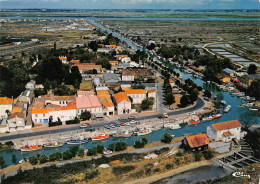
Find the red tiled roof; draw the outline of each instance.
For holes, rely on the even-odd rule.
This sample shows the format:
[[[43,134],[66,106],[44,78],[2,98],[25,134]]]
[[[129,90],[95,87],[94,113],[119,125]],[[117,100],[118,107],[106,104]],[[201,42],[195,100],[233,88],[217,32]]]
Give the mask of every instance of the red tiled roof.
[[[126,92],[124,93],[128,94],[139,93],[137,94],[146,93],[146,91],[141,89],[129,89],[124,91]]]
[[[11,114],[10,115],[8,118],[8,120],[11,119],[15,118],[16,116],[20,118],[24,118],[25,114],[24,116],[24,113],[20,112],[16,112]]]
[[[0,97],[0,105],[11,105],[13,102],[13,100],[9,98],[4,97]]]
[[[125,100],[131,103],[130,99],[128,97],[126,94],[127,93],[122,92],[118,92],[120,93],[114,94],[114,98],[115,98],[117,104]]]
[[[209,143],[208,139],[207,138],[205,133],[201,133],[203,134],[199,134],[186,137],[187,140],[190,147],[192,148],[199,147],[204,145],[208,145]]]
[[[212,124],[213,128],[217,131],[225,130],[239,127],[243,126],[239,123],[239,122],[238,120],[231,120],[233,121],[221,122],[223,123]]]

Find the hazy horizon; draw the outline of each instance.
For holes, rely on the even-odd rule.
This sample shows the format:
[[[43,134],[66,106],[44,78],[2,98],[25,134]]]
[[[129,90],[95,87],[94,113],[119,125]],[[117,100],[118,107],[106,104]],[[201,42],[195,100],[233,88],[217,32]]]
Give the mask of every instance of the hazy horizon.
[[[33,8],[40,9],[172,9],[170,10],[183,9],[185,10],[190,9],[222,9],[226,10],[235,9],[260,9],[260,5],[259,0],[183,0],[124,0],[0,0],[0,8],[3,9],[35,9]]]

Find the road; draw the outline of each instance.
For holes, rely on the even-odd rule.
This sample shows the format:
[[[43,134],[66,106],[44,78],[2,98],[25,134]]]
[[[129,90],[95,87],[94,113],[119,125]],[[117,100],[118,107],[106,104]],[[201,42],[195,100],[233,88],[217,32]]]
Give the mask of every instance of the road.
[[[154,147],[141,149],[134,150],[126,152],[120,153],[116,153],[108,155],[105,156],[107,157],[111,157],[117,155],[128,153],[130,154],[132,153],[136,153],[138,154],[150,152],[157,150],[159,150],[163,148],[170,147],[168,148],[176,147],[181,145],[181,142],[179,142],[175,143],[161,146]],[[87,158],[78,160],[64,161],[57,163],[53,163],[57,166],[62,166],[66,164],[75,163],[86,161],[91,161],[89,160],[101,158],[101,156],[96,156],[98,157]],[[52,166],[54,164],[49,164],[45,165],[35,166],[34,167],[23,169],[26,170],[31,170],[35,168],[36,169]],[[10,173],[9,173],[5,175],[6,177],[15,176],[17,173],[17,171],[15,171]]]
[[[79,125],[74,127],[66,127],[58,129],[47,130],[35,132],[31,132],[18,134],[4,136],[0,137],[0,141],[4,141],[16,139],[19,139],[27,137],[38,136],[51,134],[58,133],[73,131],[82,130]],[[199,97],[197,100],[196,105],[190,108],[177,111],[169,112],[168,115],[171,116],[183,114],[193,112],[202,108],[205,104],[203,100]],[[95,122],[92,127],[84,129],[87,131],[91,129],[89,128],[101,128],[105,125],[108,125],[115,122],[120,120],[113,120],[111,121],[105,121]],[[157,114],[145,116],[138,117],[135,119],[139,121],[141,120],[145,120],[157,118],[157,117],[162,114],[159,113]]]
[[[167,112],[164,106],[164,102],[163,95],[164,94],[163,89],[163,83],[157,83],[157,110],[158,114],[166,113]]]

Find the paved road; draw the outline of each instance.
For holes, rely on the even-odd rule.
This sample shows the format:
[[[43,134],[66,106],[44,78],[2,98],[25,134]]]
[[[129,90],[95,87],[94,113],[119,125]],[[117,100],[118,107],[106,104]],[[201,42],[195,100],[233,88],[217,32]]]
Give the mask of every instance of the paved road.
[[[157,83],[157,110],[158,114],[162,114],[166,112],[167,112],[165,108],[163,102],[164,104],[163,93],[164,95],[163,88],[163,83]]]
[[[126,152],[120,153],[116,153],[108,155],[105,156],[107,157],[111,157],[117,155],[119,155],[125,153],[136,153],[138,154],[150,152],[164,148],[169,147],[169,148],[176,147],[181,145],[181,142],[179,142],[175,143],[161,146],[154,147],[142,149],[139,149]],[[102,157],[101,156],[97,156],[97,157],[88,158],[77,160],[68,161],[64,161],[57,163],[55,163],[56,166],[60,166],[71,163],[76,163],[85,161],[89,161],[93,159],[97,159]],[[54,164],[49,164],[47,165],[42,165],[29,168],[23,169],[26,170],[31,170],[35,168],[41,168],[48,167]],[[17,171],[14,171],[14,172],[7,174],[6,173],[6,177],[13,176],[17,174]]]
[[[10,135],[0,137],[0,141],[5,141],[9,140],[22,138],[36,136],[46,135],[50,134],[66,132],[73,131],[82,130],[79,125],[74,127],[66,127],[58,129],[48,130],[41,131],[35,132],[24,133],[20,134]],[[168,115],[170,116],[188,113],[193,112],[200,109],[201,108],[205,105],[204,101],[200,98],[198,98],[196,105],[190,108],[177,111],[169,112]],[[105,121],[95,122],[95,124],[93,124],[92,128],[101,128],[105,125],[107,125],[120,120],[115,120],[111,121]],[[156,114],[152,115],[145,116],[139,117],[138,117],[135,119],[139,121],[141,120],[145,120],[157,118],[157,117],[162,114]],[[87,128],[84,130],[88,131],[91,130]]]

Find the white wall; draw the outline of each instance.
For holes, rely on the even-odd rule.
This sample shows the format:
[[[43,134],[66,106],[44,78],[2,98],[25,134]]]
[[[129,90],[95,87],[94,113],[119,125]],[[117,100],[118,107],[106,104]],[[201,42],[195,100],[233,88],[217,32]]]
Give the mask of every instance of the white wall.
[[[122,75],[122,81],[134,81],[134,76],[132,75]]]
[[[12,104],[7,104],[9,105],[0,105],[0,119],[7,118],[7,115],[6,110],[9,110],[10,113],[12,109]]]
[[[49,118],[49,114],[47,113],[44,114],[40,113],[38,114],[32,114],[32,120],[34,124],[44,124],[44,122],[48,124]],[[47,118],[47,122],[46,120]]]
[[[132,98],[133,100],[133,104],[141,104],[142,102],[146,97],[146,93],[135,93],[131,94],[127,94],[127,96]]]
[[[76,113],[76,109],[71,109],[69,110],[53,111],[49,112],[49,116],[52,116],[53,120],[52,120],[53,122],[58,121],[58,118],[63,122],[70,120],[76,119],[75,118],[77,114]]]
[[[218,131],[215,130],[212,125],[211,125],[207,127],[207,136],[211,139],[217,141],[229,142],[233,139],[231,138],[235,138],[239,140],[240,140],[240,137],[241,127],[240,127],[229,129]],[[222,134],[225,132],[226,132],[229,131],[232,135],[233,136],[226,137]]]
[[[88,111],[92,113],[102,113],[102,107],[97,107],[93,108],[87,108],[77,109],[77,115],[80,116],[82,112],[83,113],[84,111]]]
[[[128,101],[124,100],[118,104],[117,103],[117,107],[118,115],[123,114],[126,114],[131,113],[131,103]],[[125,109],[125,113],[124,112]]]

